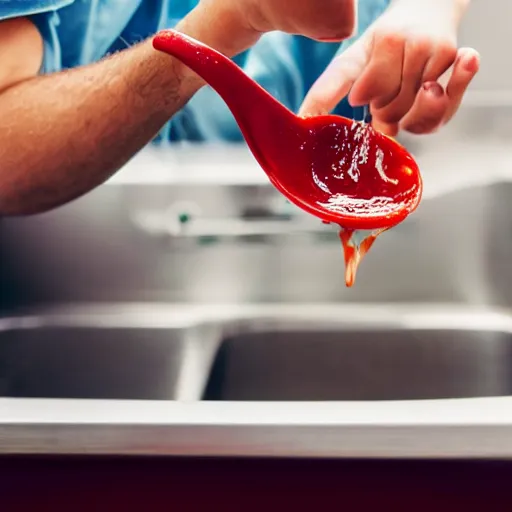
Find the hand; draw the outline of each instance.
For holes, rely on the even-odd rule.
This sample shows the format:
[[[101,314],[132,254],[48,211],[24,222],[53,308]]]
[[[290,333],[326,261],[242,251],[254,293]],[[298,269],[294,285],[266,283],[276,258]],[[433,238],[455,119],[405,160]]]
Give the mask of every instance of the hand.
[[[457,29],[466,3],[461,0],[394,0],[388,9],[347,51],[335,58],[310,90],[301,108],[301,115],[315,115],[329,113],[348,93],[348,99],[352,106],[370,105],[374,128],[392,136],[402,129],[419,134],[431,133],[450,120],[456,112],[467,88],[479,68],[479,55],[475,50],[468,48],[457,49],[456,44]],[[445,89],[437,82],[451,67],[452,72]]]
[[[191,31],[198,39],[231,56],[244,50],[255,44],[263,32],[280,31],[292,34],[299,34],[319,41],[340,41],[352,35],[355,26],[356,10],[355,0],[321,0],[322,6],[318,6],[319,0],[201,0],[195,10],[186,18],[187,30],[192,23]]]
[[[320,41],[340,41],[352,35],[355,27],[356,11],[356,0],[231,0],[238,6],[250,27],[261,33],[278,30],[283,32],[305,36]]]

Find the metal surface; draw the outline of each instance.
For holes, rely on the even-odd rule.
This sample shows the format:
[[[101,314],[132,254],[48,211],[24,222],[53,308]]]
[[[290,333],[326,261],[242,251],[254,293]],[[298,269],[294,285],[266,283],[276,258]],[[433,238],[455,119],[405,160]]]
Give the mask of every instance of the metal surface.
[[[354,289],[344,287],[342,253],[335,228],[323,233],[292,233],[288,236],[258,235],[229,242],[210,238],[184,239],[147,232],[133,222],[133,212],[145,210],[163,211],[180,197],[201,203],[205,215],[238,219],[256,195],[263,203],[274,195],[267,186],[197,186],[111,185],[59,210],[28,219],[4,219],[0,231],[0,272],[1,306],[5,312],[67,302],[125,302],[162,301],[191,303],[334,302],[451,302],[506,307],[512,304],[512,291],[509,265],[512,236],[512,184],[502,180],[497,183],[467,188],[425,200],[417,212],[402,224],[381,236],[363,262]]]
[[[512,320],[508,316],[449,308],[423,309],[401,306],[356,307],[325,305],[224,306],[218,307],[140,304],[129,307],[121,305],[44,311],[32,315],[7,318],[0,325],[0,394],[13,397],[179,400],[279,401],[403,400],[512,395]]]
[[[455,458],[512,459],[512,400],[508,398],[484,399],[401,402],[273,403],[225,403],[199,402],[186,404],[178,402],[92,401],[0,400],[0,454],[155,455],[274,457],[380,458],[425,458],[448,459]]]
[[[512,108],[462,110],[450,125],[434,136],[422,138],[404,135],[403,140],[417,156],[425,181],[425,198],[419,208],[407,221],[380,237],[362,264],[355,287],[349,290],[344,286],[341,250],[335,227],[323,226],[287,203],[271,186],[243,147],[196,148],[185,145],[173,151],[157,149],[141,153],[108,184],[62,208],[35,217],[0,220],[0,310],[7,314],[18,309],[71,302],[141,302],[146,301],[199,303],[326,302],[447,302],[507,307],[512,304],[512,289],[508,270],[512,237],[512,153],[509,147]],[[181,213],[192,217],[190,236],[174,236]]]
[[[292,330],[277,332],[270,329],[266,332],[239,335],[225,341],[218,355],[205,399],[239,401],[328,401],[367,400],[408,400],[512,395],[512,336],[507,333],[487,331],[470,331],[453,327],[448,330],[434,327],[430,329],[359,329],[354,327],[343,330],[322,331],[315,326],[311,332]]]
[[[204,386],[216,345],[216,337],[201,327],[187,329],[128,327],[122,322],[114,326],[106,327],[75,325],[50,324],[45,326],[14,328],[0,331],[0,395],[14,397],[29,397],[91,399],[191,400],[199,398]]]
[[[67,206],[40,216],[0,220],[0,396],[0,452],[378,457],[512,457],[512,285],[512,153],[509,148],[512,108],[464,109],[444,131],[430,137],[402,139],[418,158],[425,181],[425,198],[417,212],[401,225],[382,235],[363,262],[354,289],[344,287],[341,247],[335,230],[315,223],[281,200],[243,148],[202,148],[187,145],[172,151],[144,151],[106,185]]]
[[[190,400],[68,400],[0,399],[0,453],[177,454],[201,455],[373,457],[512,457],[512,397],[491,397],[510,393],[510,339],[512,331],[512,316],[507,312],[445,306],[377,305],[353,306],[332,305],[192,306],[165,304],[144,304],[54,308],[2,320],[2,338],[10,332],[31,333],[44,344],[49,329],[83,333],[97,325],[107,345],[109,339],[116,339],[119,324],[126,330],[143,330],[147,333],[197,332],[197,339],[188,338],[194,355],[189,361],[192,378],[180,389]],[[197,381],[206,381],[209,366],[224,338],[241,342],[240,335],[245,337],[245,357],[250,354],[254,364],[243,366],[233,358],[230,375],[219,398],[229,399],[238,393],[242,401],[199,401]],[[53,381],[52,396],[70,396],[78,384],[65,366],[57,367],[50,357],[44,380]],[[133,393],[147,392],[163,376],[161,363],[135,374],[130,387]],[[282,341],[298,343],[288,335],[293,329],[304,341],[284,355]],[[162,357],[169,364],[161,345],[146,346],[146,358]],[[85,365],[90,371],[93,352],[99,364],[103,356],[100,344],[90,349]],[[338,375],[324,366],[336,356],[346,375]],[[25,375],[29,382],[43,371],[44,357]],[[54,337],[68,355],[74,339]],[[350,358],[369,357],[371,364],[350,365]],[[320,361],[311,348],[320,339]],[[270,347],[264,333],[274,332],[274,344]],[[344,340],[326,344],[334,332]],[[453,399],[449,396],[485,396],[489,398]],[[361,348],[353,344],[355,332],[363,342]],[[31,349],[24,354],[33,364],[35,355]],[[301,363],[305,355],[312,360],[310,366]],[[18,383],[25,370],[17,366]],[[169,335],[169,355],[173,350],[173,339]],[[108,375],[99,371],[100,381]],[[252,402],[255,397],[270,400]],[[162,381],[153,389],[162,389]]]

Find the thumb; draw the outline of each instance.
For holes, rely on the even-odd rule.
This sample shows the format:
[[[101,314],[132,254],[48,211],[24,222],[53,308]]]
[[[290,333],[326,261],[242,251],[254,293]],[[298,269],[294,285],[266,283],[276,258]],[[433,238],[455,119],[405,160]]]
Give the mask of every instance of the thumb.
[[[299,115],[304,117],[327,114],[332,111],[343,98],[349,93],[350,89],[355,81],[363,71],[369,59],[369,52],[364,39],[360,39],[340,55],[334,58],[325,70],[312,86],[305,98],[299,111]]]

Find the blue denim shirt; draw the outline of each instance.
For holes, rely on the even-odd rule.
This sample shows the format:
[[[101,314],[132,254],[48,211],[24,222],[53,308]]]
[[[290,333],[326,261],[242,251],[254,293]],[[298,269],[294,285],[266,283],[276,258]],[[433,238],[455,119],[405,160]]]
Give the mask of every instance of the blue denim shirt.
[[[0,0],[0,20],[21,16],[30,16],[42,34],[44,41],[44,60],[41,73],[49,73],[97,61],[106,55],[130,46],[152,35],[159,30],[173,27],[190,11],[195,7],[199,0]],[[343,51],[384,11],[390,0],[359,0],[358,29],[356,37],[341,44],[315,42],[303,37],[289,35],[277,32],[267,34],[251,49],[235,59],[245,72],[291,110],[297,111],[308,89],[336,54]],[[155,140],[161,142],[185,140],[194,141],[242,141],[242,136],[228,108],[213,90],[207,87],[199,91],[188,104],[167,123]],[[350,117],[354,114],[346,102],[342,102],[336,112]]]

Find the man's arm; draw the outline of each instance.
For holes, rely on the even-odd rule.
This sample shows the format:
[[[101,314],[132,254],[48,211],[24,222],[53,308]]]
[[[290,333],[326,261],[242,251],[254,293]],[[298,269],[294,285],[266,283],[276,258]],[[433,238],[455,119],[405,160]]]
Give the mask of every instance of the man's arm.
[[[0,215],[14,215],[40,212],[62,204],[87,192],[107,179],[150,140],[158,131],[190,98],[203,84],[193,72],[169,56],[153,50],[151,42],[147,41],[92,65],[46,76],[36,76],[42,57],[41,39],[34,27],[26,20],[10,25],[0,23]],[[262,32],[277,30],[301,34],[319,40],[340,40],[352,34],[355,20],[355,0],[329,0],[318,10],[318,0],[201,0],[196,8],[178,25],[177,29],[229,56],[234,56],[256,43]]]
[[[147,144],[159,130],[190,98],[203,84],[200,79],[178,61],[152,48],[151,41],[147,41],[92,65],[46,76],[36,76],[42,60],[42,41],[36,28],[27,19],[0,22],[0,215],[17,215],[41,212],[65,203],[87,192],[105,181],[139,150]],[[236,33],[236,24],[230,22],[229,15],[211,17],[211,12],[196,10],[183,20],[178,29],[217,48],[228,55],[233,55],[253,43],[254,34]]]

